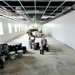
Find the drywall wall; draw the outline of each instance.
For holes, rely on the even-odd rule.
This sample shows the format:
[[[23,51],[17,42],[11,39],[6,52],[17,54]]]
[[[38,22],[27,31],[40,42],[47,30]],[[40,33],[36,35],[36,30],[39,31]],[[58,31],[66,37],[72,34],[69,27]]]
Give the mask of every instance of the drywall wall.
[[[15,26],[18,26],[19,27],[19,25],[23,26],[21,27],[24,28],[25,26],[26,25],[20,22],[11,20],[5,18],[1,18],[0,16],[0,22],[2,22],[3,29],[3,33],[5,34],[1,35],[0,36],[0,43],[6,42],[21,35],[25,33],[27,31],[23,29],[23,30],[21,29],[19,32],[19,28],[17,29],[17,32],[15,32]],[[9,23],[10,23],[12,27],[12,33],[9,33],[8,24]]]
[[[73,11],[65,15],[54,20],[49,22],[49,23],[43,25],[43,29],[45,33],[47,33],[51,35],[58,40],[62,42],[75,49],[75,11]]]
[[[34,24],[36,23],[31,23],[33,24],[29,24],[29,29],[33,28],[37,28],[39,32],[40,31],[41,31],[43,26],[44,25],[42,25],[38,23]]]
[[[42,25],[40,24],[38,24],[38,31],[41,31],[42,29]]]

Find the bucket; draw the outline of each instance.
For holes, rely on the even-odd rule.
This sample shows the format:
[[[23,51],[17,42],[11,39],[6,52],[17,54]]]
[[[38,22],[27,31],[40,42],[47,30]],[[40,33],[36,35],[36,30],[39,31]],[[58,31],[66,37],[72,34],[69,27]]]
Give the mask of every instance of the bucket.
[[[0,49],[2,49],[2,45],[0,43]]]
[[[13,51],[9,53],[10,57],[10,59],[15,59],[15,51]]]
[[[8,44],[2,44],[2,48],[4,53],[6,54],[4,55],[8,55],[9,53]]]
[[[18,53],[18,57],[22,57],[23,55],[23,50],[18,50],[17,53]]]
[[[5,61],[5,55],[3,55],[2,57],[1,55],[1,59],[4,63]]]
[[[8,44],[4,43],[6,44],[2,44],[2,48],[5,49],[9,50],[8,49]]]
[[[26,51],[26,46],[22,46],[23,54],[25,54],[27,50]]]
[[[44,55],[44,50],[40,50],[40,54]]]
[[[0,43],[0,56],[2,53],[2,45]]]

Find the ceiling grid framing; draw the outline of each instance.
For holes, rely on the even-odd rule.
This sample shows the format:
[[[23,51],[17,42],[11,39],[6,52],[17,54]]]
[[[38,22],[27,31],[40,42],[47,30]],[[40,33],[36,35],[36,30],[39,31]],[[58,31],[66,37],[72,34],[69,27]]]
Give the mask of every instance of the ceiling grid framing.
[[[47,10],[47,9],[49,6],[51,2],[51,0],[50,0],[47,6],[46,7],[46,8],[41,17],[42,19],[42,17],[45,13]],[[41,20],[41,19],[40,18],[40,20]]]
[[[36,10],[36,0],[34,0],[34,1],[35,13],[34,23],[36,24],[36,13],[37,15]]]
[[[34,0],[34,4],[35,10],[35,18],[34,18],[36,22],[36,0]]]
[[[21,16],[25,17],[23,18],[25,19],[27,20],[23,20],[23,19],[22,17],[21,20],[26,21],[29,21],[34,23],[36,22],[34,21],[39,22],[43,22],[41,23],[48,22],[50,19],[50,21],[54,19],[56,17],[60,15],[64,15],[62,14],[66,11],[67,12],[70,8],[74,8],[72,7],[75,3],[75,0],[0,0],[0,8],[3,7],[4,7],[8,10],[12,12],[11,13],[15,12],[15,11],[19,12],[18,11],[20,12],[19,15],[16,16],[15,14],[15,17]],[[36,20],[35,21],[34,20],[32,20],[32,18]],[[75,9],[71,9],[71,10],[75,10]]]
[[[5,0],[2,0],[7,6],[10,7],[12,10],[15,11],[15,9],[12,8]],[[17,20],[16,19],[10,18],[11,19],[15,21],[18,21],[18,19]],[[8,19],[9,17],[7,17]],[[6,16],[5,17],[6,17]]]
[[[16,10],[14,9],[4,0],[2,0],[4,3],[14,11]]]
[[[30,16],[28,14],[25,9],[20,0],[18,0],[18,1],[23,9],[24,11],[24,13],[25,11],[27,15],[30,20],[31,20]]]
[[[51,15],[61,7],[66,1],[66,0],[62,3],[62,4],[55,9],[50,15]]]
[[[62,4],[60,5],[51,13],[48,15],[50,16],[56,12],[66,1],[67,0],[64,0]],[[45,18],[44,22],[46,20]]]

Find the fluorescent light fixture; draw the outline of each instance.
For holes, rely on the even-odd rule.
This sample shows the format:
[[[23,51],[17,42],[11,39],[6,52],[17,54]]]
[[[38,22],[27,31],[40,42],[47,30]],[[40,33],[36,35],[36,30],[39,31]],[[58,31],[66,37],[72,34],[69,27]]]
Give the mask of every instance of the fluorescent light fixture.
[[[25,17],[21,16],[10,16],[11,18],[16,19],[23,19]]]
[[[27,13],[43,13],[45,11],[43,11],[35,10],[37,11],[33,10],[28,10]]]
[[[48,16],[42,16],[42,18],[48,18]]]
[[[42,16],[42,19],[53,18],[56,16]]]

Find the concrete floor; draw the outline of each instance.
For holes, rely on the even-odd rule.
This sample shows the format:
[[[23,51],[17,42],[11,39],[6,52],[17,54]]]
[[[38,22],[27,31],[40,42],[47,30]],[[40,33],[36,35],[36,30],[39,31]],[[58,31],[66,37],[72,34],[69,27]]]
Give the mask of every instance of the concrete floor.
[[[0,75],[75,75],[75,57],[74,59],[75,55],[75,50],[58,41],[51,37],[47,36],[46,38],[47,38],[50,50],[50,52],[45,52],[45,54],[44,55],[40,55],[40,54],[39,50],[33,50],[28,47],[28,36],[26,35],[25,35],[18,37],[19,38],[13,40],[7,43],[9,44],[18,43],[22,43],[24,47],[25,44],[27,47],[28,52],[25,54],[24,54],[22,58],[17,58],[14,60],[9,60],[5,62],[5,67],[2,71],[0,68]],[[40,41],[40,38],[37,38],[36,41]]]

